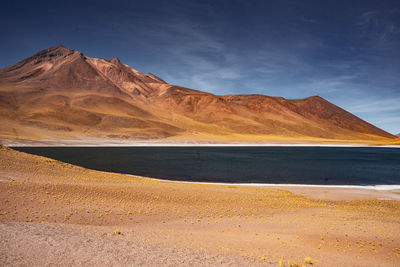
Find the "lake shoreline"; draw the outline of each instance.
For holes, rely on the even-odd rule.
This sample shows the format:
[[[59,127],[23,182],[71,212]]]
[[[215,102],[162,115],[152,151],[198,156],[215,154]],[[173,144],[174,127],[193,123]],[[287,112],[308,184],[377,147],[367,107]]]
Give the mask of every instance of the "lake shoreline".
[[[142,178],[156,181],[183,184],[205,185],[235,187],[276,188],[286,190],[298,194],[304,194],[314,198],[328,200],[342,200],[365,199],[376,199],[400,201],[400,185],[382,185],[368,186],[346,185],[322,185],[300,184],[277,184],[243,183],[230,183],[208,182],[180,181],[164,179],[160,179],[143,176],[127,174],[123,174],[129,176]]]
[[[132,140],[120,139],[99,138],[93,137],[89,138],[75,139],[43,139],[39,140],[23,139],[15,139],[3,137],[1,141],[3,145],[11,147],[28,146],[52,147],[57,146],[85,147],[100,146],[108,147],[112,146],[141,147],[146,146],[150,147],[157,146],[163,147],[167,146],[172,147],[209,147],[242,146],[246,147],[251,146],[308,146],[312,147],[316,146],[339,147],[387,147],[400,148],[400,138],[398,138],[392,142],[373,140],[360,140],[308,139],[280,139],[250,140],[225,140],[177,139]]]
[[[10,147],[78,147],[364,147],[387,148],[400,148],[400,145],[384,145],[362,144],[345,144],[323,143],[207,143],[140,143],[100,143],[96,144],[74,143],[30,143],[8,143],[3,145]]]
[[[281,188],[290,187],[302,187],[319,188],[330,189],[328,188],[337,189],[335,188],[342,189],[363,189],[370,190],[383,191],[400,190],[400,185],[388,185],[384,184],[370,185],[330,185],[308,184],[284,184],[274,183],[276,184],[270,183],[240,183],[218,182],[214,182],[192,181],[178,180],[162,179],[145,176],[131,174],[121,173],[121,174],[130,176],[135,177],[139,177],[152,180],[159,181],[171,182],[176,183],[202,184],[209,185],[220,185],[233,186],[256,187],[283,187]]]

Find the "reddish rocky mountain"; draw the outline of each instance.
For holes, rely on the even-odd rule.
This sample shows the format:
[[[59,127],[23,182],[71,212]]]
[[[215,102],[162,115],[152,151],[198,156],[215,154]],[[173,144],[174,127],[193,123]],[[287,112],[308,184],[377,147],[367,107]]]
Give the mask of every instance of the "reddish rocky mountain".
[[[53,140],[76,139],[87,140],[97,138],[132,140],[163,139],[222,142],[237,141],[257,142],[262,141],[297,141],[301,142],[340,141],[345,142],[352,141],[379,142],[396,139],[396,137],[372,125],[318,96],[314,96],[302,99],[287,99],[262,95],[230,95],[220,96],[169,84],[153,74],[144,74],[124,64],[116,58],[104,59],[90,58],[79,52],[60,46],[55,46],[42,51],[9,67],[0,70],[0,139],[5,140]]]

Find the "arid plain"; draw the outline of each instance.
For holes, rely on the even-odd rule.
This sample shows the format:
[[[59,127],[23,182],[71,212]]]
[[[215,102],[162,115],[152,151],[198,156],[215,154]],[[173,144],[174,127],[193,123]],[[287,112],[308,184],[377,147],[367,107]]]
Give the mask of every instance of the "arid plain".
[[[380,191],[361,189],[275,188],[193,184],[162,181],[90,170],[42,157],[22,153],[2,146],[0,152],[0,261],[7,266],[48,265],[129,265],[168,266],[185,265],[208,266],[222,265],[245,266],[307,266],[310,262],[314,266],[398,266],[400,262],[400,191]]]

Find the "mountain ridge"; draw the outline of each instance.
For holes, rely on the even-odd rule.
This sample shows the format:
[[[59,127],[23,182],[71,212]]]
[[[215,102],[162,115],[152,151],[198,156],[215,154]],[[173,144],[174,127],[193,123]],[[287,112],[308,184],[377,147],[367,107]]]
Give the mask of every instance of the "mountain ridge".
[[[396,137],[359,118],[319,96],[313,96],[300,99],[288,99],[257,94],[249,95],[215,95],[210,93],[169,84],[153,74],[144,74],[123,63],[116,57],[105,59],[91,58],[78,51],[72,50],[62,46],[54,46],[39,52],[13,65],[0,70],[0,122],[0,136],[4,139],[37,139],[96,138],[133,140],[154,140],[167,139],[180,140],[237,141],[273,141],[282,139],[296,141],[322,140],[333,141],[363,141],[372,142],[385,139],[396,139]]]

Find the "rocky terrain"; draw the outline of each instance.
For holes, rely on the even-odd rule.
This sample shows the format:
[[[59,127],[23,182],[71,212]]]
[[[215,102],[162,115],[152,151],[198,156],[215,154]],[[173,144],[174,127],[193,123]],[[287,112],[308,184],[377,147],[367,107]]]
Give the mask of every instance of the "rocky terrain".
[[[352,142],[383,143],[398,140],[398,138],[376,127],[318,96],[314,96],[301,99],[287,99],[262,95],[216,95],[169,84],[155,75],[142,73],[123,63],[118,58],[100,59],[87,57],[83,53],[60,46],[56,46],[44,50],[9,67],[0,70],[0,139],[22,143],[31,141],[84,140],[94,137],[103,140],[165,140],[203,142],[265,142],[269,141],[286,142]]]

